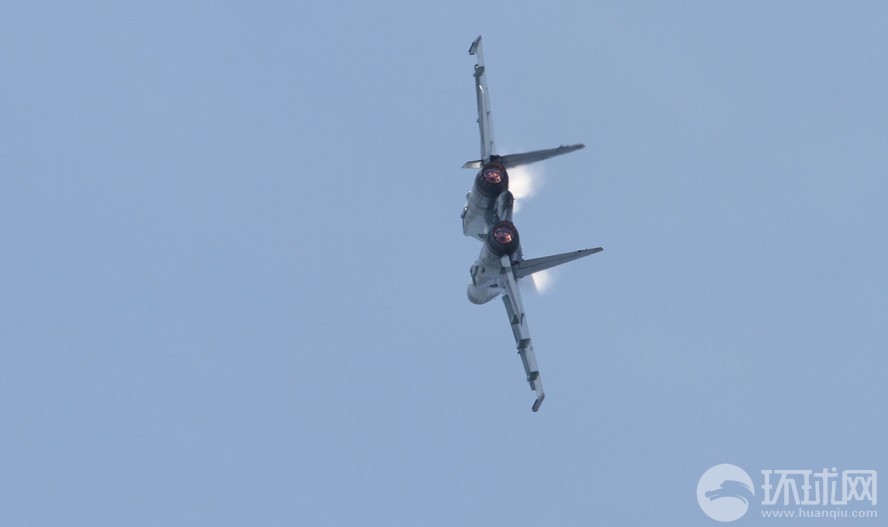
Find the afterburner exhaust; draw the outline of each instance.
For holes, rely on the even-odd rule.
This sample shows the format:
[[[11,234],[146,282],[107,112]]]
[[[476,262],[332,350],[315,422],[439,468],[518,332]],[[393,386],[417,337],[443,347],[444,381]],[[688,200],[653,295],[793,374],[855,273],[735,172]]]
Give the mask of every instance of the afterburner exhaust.
[[[509,180],[507,172],[505,168],[502,164],[495,162],[489,162],[481,169],[476,177],[476,187],[483,195],[489,198],[494,198],[509,188]]]
[[[501,221],[494,225],[487,237],[486,243],[489,250],[497,256],[510,255],[514,253],[519,247],[519,237],[517,229],[511,221]]]

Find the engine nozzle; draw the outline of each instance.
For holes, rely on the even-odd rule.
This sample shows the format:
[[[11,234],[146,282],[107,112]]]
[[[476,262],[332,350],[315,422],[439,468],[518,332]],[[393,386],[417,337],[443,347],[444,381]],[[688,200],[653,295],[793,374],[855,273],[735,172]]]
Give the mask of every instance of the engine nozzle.
[[[519,245],[519,237],[517,229],[511,221],[501,221],[494,225],[488,234],[486,242],[488,247],[495,255],[500,256],[514,253],[517,249]]]
[[[476,185],[483,195],[490,197],[495,197],[504,191],[508,189],[508,175],[506,169],[501,163],[495,162],[489,162],[482,167],[476,178]]]

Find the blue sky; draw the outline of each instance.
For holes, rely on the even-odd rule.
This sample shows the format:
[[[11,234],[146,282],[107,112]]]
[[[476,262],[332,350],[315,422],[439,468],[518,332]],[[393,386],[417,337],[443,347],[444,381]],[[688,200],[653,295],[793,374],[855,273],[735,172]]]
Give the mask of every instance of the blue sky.
[[[452,2],[436,5],[408,2],[303,4],[282,2],[11,3],[0,21],[0,213],[4,251],[0,260],[0,519],[2,525],[711,525],[695,501],[696,481],[712,465],[731,462],[755,474],[763,468],[886,468],[888,293],[885,198],[888,194],[887,6],[879,2],[623,2]],[[584,141],[587,149],[544,164],[546,186],[515,217],[527,257],[602,245],[606,251],[560,269],[545,295],[525,287],[525,302],[548,398],[537,415],[500,302],[478,307],[465,300],[468,270],[480,247],[461,233],[459,213],[474,174],[458,167],[479,154],[469,43],[483,33],[496,137],[501,153]],[[763,523],[751,513],[737,524]]]

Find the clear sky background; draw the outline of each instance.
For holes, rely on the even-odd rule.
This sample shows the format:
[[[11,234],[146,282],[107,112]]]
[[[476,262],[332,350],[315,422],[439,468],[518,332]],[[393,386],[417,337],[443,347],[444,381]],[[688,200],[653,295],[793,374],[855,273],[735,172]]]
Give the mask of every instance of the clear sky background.
[[[4,4],[0,29],[0,525],[115,525],[713,525],[695,503],[699,475],[715,464],[732,463],[748,469],[837,467],[888,471],[886,416],[888,353],[888,6],[883,2],[453,2],[442,3],[12,2]],[[558,269],[547,293],[523,292],[548,399],[537,415],[500,301],[478,307],[466,301],[467,273],[481,246],[461,233],[459,214],[474,174],[458,167],[479,154],[469,43],[483,33],[496,136],[500,153],[584,142],[587,149],[544,163],[545,186],[516,216],[527,257],[602,245],[606,251]],[[737,524],[763,524],[751,514]]]

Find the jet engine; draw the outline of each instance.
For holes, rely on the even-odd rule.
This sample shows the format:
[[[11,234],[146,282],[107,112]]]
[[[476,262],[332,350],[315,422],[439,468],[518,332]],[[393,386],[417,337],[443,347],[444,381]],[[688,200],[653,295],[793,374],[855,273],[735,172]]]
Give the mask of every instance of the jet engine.
[[[472,189],[467,196],[467,202],[462,214],[464,234],[468,236],[476,236],[483,239],[487,232],[490,225],[497,221],[496,212],[494,206],[497,199],[500,195],[508,190],[508,175],[505,168],[501,163],[493,161],[485,164],[477,174]]]
[[[508,175],[504,166],[497,162],[490,162],[483,166],[476,177],[475,186],[481,193],[490,198],[496,198],[499,194],[508,189]]]
[[[517,229],[511,221],[501,221],[494,225],[488,234],[486,242],[488,249],[497,256],[510,255],[516,251],[519,245],[519,237]]]

